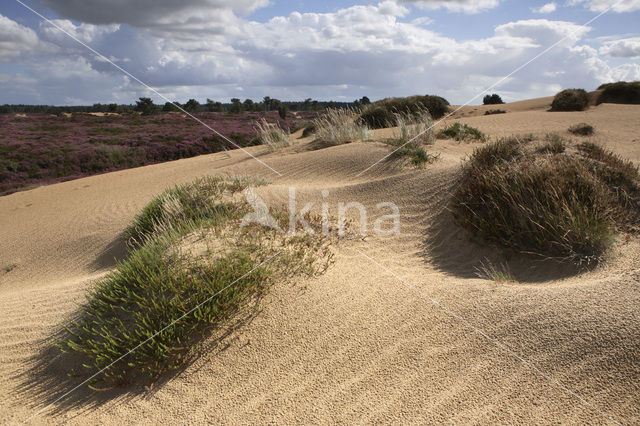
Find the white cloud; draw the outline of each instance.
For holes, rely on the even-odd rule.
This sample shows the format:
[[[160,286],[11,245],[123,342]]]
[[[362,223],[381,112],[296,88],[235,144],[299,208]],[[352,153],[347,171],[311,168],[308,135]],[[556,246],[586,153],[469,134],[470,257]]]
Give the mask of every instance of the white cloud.
[[[0,14],[0,61],[6,61],[17,57],[37,48],[39,44],[39,40],[37,34],[30,28],[23,26],[12,20]]]
[[[557,9],[557,5],[554,1],[550,3],[544,4],[544,5],[538,8],[531,8],[531,10],[535,13],[543,14],[547,14],[555,12]]]
[[[640,0],[569,0],[568,4],[571,5],[583,4],[592,11],[598,12],[602,12],[610,8],[614,12],[620,13],[637,11],[640,10]]]
[[[600,54],[618,58],[640,58],[640,37],[635,37],[633,38],[619,39],[606,42],[599,50]]]
[[[498,6],[501,0],[400,0],[401,2],[413,4],[420,8],[431,10],[438,9],[446,9],[453,12],[477,13],[492,9]]]
[[[225,27],[197,20],[191,25],[175,19],[166,25],[158,22],[143,28],[116,25],[74,24],[69,21],[58,21],[66,28],[129,71],[170,98],[184,101],[191,97],[224,100],[233,97],[261,98],[266,95],[283,99],[355,99],[365,95],[373,98],[429,93],[442,95],[455,103],[462,103],[526,62],[547,47],[561,40],[559,45],[520,71],[494,90],[509,99],[551,95],[560,87],[583,87],[588,89],[623,74],[627,80],[640,78],[640,67],[631,65],[611,69],[598,52],[581,41],[590,29],[569,22],[540,19],[511,22],[497,26],[491,36],[475,40],[459,41],[428,29],[426,20],[403,22],[408,12],[406,6],[388,0],[377,4],[352,6],[329,13],[293,13],[261,23],[239,17],[231,9],[218,9],[216,13],[231,24]],[[49,26],[39,28],[42,39],[58,48],[57,54],[20,59],[29,69],[25,76],[38,82],[30,89],[15,76],[16,82],[6,96],[18,102],[64,103],[70,99],[76,102],[132,102],[137,96],[150,95],[108,64],[75,45],[58,38]]]

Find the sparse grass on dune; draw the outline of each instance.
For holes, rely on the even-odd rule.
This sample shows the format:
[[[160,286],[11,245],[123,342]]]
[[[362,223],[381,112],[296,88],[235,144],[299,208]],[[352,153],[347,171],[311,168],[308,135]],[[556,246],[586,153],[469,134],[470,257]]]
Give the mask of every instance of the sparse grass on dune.
[[[97,283],[87,296],[87,301],[80,309],[77,320],[66,326],[66,335],[58,344],[63,351],[78,354],[84,358],[83,368],[90,374],[106,367],[126,354],[123,358],[90,383],[93,388],[127,384],[141,377],[153,381],[167,372],[178,368],[199,354],[201,341],[221,327],[232,324],[237,313],[248,311],[255,301],[274,281],[290,279],[301,274],[311,275],[325,271],[331,257],[325,236],[303,233],[292,235],[254,224],[241,228],[239,221],[251,208],[244,202],[223,201],[226,193],[241,190],[249,180],[230,182],[215,178],[203,178],[193,183],[168,190],[150,202],[130,227],[130,234],[139,243],[124,261],[117,264],[116,270]],[[275,210],[273,215],[283,226],[289,215]],[[194,249],[187,243],[198,240],[204,248]],[[319,230],[322,224],[309,218],[310,223]]]
[[[565,152],[566,148],[566,141],[559,134],[555,133],[548,133],[545,137],[545,144],[544,144],[538,148],[537,152],[542,153],[550,153],[557,154]]]
[[[506,138],[477,149],[465,166],[461,183],[452,200],[456,219],[474,235],[491,242],[520,252],[570,260],[579,263],[597,261],[613,241],[618,227],[628,226],[633,218],[637,217],[640,178],[637,168],[606,151],[590,146],[581,148],[582,155],[553,148],[543,152],[516,138]],[[551,147],[558,146],[559,142],[551,142]],[[620,197],[621,190],[627,195]]]
[[[290,133],[284,130],[276,123],[269,123],[264,119],[262,119],[256,123],[258,138],[262,144],[267,146],[274,151],[291,145]]]
[[[395,115],[395,121],[398,125],[393,131],[393,137],[384,141],[384,142],[394,147],[401,147],[394,152],[394,157],[408,157],[413,165],[420,167],[426,164],[434,162],[438,157],[437,155],[429,154],[425,148],[426,145],[432,145],[434,141],[433,121],[427,109],[412,113],[399,113]]]
[[[331,145],[338,145],[356,141],[368,139],[369,131],[368,126],[356,123],[356,113],[348,109],[328,109],[326,113],[314,119],[313,124],[315,128],[315,139]]]
[[[458,141],[473,140],[482,141],[486,141],[486,136],[481,131],[476,128],[470,126],[459,122],[456,122],[439,131],[437,137],[440,138],[452,138]]]
[[[579,136],[591,136],[595,133],[594,127],[586,123],[580,123],[569,127],[568,131],[573,134]]]

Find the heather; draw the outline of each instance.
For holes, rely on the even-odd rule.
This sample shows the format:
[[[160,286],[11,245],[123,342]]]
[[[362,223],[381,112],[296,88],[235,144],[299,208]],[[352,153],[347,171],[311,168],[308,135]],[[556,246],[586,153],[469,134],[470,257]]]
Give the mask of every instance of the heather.
[[[101,116],[77,113],[69,115],[31,114],[25,115],[0,114],[0,194],[5,194],[30,187],[88,176],[96,174],[207,154],[237,148],[191,118],[179,113],[171,113],[143,116],[136,114],[113,114]],[[286,120],[282,120],[277,111],[236,114],[210,112],[197,114],[198,118],[242,147],[259,144],[257,122],[264,118],[266,122],[275,124],[287,131],[293,130],[316,116],[317,112],[307,112],[289,113]]]

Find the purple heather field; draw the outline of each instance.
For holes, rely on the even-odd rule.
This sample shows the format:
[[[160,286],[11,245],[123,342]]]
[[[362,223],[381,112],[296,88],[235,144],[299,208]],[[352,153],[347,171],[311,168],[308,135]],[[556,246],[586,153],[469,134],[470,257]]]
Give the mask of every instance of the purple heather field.
[[[75,113],[71,115],[29,114],[0,114],[0,195],[40,185],[74,179],[91,175],[206,154],[234,148],[201,124],[181,113],[167,113],[145,116],[133,113],[98,116],[86,113]],[[198,113],[197,117],[241,146],[257,145],[256,122],[264,117],[268,122],[277,123],[283,128],[293,131],[317,114],[313,112],[290,113],[286,120],[282,120],[276,111],[262,113],[254,112],[242,114],[216,113]]]

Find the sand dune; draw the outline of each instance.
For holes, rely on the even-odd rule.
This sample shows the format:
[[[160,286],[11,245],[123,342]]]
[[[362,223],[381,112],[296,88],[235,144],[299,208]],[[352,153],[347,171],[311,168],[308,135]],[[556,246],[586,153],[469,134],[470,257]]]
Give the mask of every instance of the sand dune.
[[[640,423],[640,241],[621,237],[607,262],[594,271],[578,272],[550,264],[512,258],[510,265],[518,282],[505,284],[477,278],[476,269],[483,260],[502,261],[494,249],[476,246],[456,227],[446,209],[461,161],[477,145],[440,139],[431,150],[441,153],[440,160],[420,171],[402,166],[394,161],[384,161],[361,176],[356,175],[389,152],[388,147],[373,141],[313,150],[304,139],[296,146],[272,154],[259,146],[249,150],[283,175],[275,174],[240,151],[198,157],[60,183],[0,198],[0,390],[0,423],[20,423],[70,389],[83,378],[67,378],[49,343],[62,322],[69,318],[93,281],[110,270],[124,249],[119,236],[135,214],[151,197],[168,187],[206,174],[262,176],[272,183],[257,190],[269,203],[286,203],[290,185],[297,188],[299,204],[321,200],[321,190],[329,189],[328,203],[359,201],[372,210],[381,200],[397,203],[403,220],[400,237],[351,239],[336,245],[336,262],[323,277],[275,285],[252,320],[209,348],[208,352],[185,370],[149,390],[137,387],[95,393],[82,388],[40,414],[32,423],[112,424],[161,422],[246,424],[257,423],[610,423],[612,419],[627,424]],[[605,104],[577,113],[547,113],[550,97],[500,106],[507,114],[484,116],[485,107],[466,107],[448,121],[461,120],[494,137],[522,133],[566,132],[569,126],[584,121],[596,126],[595,140],[639,163],[640,159],[640,107]]]

